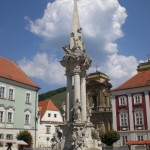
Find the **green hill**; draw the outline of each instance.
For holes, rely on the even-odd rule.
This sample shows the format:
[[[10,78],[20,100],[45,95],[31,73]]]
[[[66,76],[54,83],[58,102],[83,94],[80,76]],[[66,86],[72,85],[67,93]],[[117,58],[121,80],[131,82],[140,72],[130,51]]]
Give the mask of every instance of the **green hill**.
[[[63,88],[59,88],[55,90],[49,91],[45,93],[41,94],[39,94],[39,101],[43,101],[49,99],[51,99],[57,107],[61,110],[61,106],[64,101],[65,103],[66,97],[66,87],[61,87]]]

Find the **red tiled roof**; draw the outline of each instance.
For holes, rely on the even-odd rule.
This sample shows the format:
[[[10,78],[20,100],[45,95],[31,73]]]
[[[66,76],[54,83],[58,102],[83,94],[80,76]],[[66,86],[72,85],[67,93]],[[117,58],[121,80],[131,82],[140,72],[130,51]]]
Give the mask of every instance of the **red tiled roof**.
[[[46,110],[58,111],[58,109],[54,103],[50,100],[46,100],[38,102],[38,107],[40,107],[40,111],[41,117],[45,114]]]
[[[38,88],[41,88],[31,80],[17,65],[12,61],[2,57],[0,57],[0,77],[4,78],[18,82],[31,86]]]
[[[135,88],[139,87],[150,86],[150,70],[147,71],[139,72],[134,76],[118,87],[115,89],[111,91],[116,91],[126,89]]]

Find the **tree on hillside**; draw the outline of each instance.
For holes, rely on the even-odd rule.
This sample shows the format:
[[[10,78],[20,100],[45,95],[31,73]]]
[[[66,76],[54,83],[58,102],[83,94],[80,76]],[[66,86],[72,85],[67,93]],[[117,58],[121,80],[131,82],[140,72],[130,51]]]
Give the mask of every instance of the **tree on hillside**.
[[[108,146],[114,146],[112,145],[120,139],[120,136],[118,132],[113,130],[109,131],[108,131],[102,134],[101,135],[100,137],[102,142]]]
[[[31,133],[27,130],[22,130],[24,131],[19,131],[19,133],[17,135],[17,140],[22,140],[27,143],[30,148],[32,144],[32,137]]]

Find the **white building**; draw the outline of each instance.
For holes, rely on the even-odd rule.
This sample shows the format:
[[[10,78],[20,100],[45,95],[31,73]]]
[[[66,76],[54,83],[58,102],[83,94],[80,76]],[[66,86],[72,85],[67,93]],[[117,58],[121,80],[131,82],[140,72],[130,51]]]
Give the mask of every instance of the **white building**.
[[[63,120],[60,112],[53,102],[50,100],[44,100],[46,101],[42,101],[38,103],[39,110],[40,114],[38,130],[38,147],[50,147],[51,145],[51,137],[52,139],[54,132],[55,134],[55,127],[61,123],[63,122]]]
[[[138,70],[137,74],[121,85],[117,88],[112,91],[112,102],[113,122],[113,128],[120,133],[120,139],[117,143],[116,146],[125,146],[125,145],[130,143],[133,150],[134,149],[139,149],[144,150],[145,148],[145,143],[148,142],[150,143],[150,116],[149,118],[150,110],[150,61],[149,61],[145,63],[141,63],[138,67],[137,72]],[[144,140],[144,144],[142,144],[143,142]]]

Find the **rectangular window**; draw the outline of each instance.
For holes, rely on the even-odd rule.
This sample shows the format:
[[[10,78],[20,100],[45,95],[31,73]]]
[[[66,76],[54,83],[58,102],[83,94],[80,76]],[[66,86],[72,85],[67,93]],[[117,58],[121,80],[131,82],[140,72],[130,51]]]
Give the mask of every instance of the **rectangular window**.
[[[0,121],[2,124],[4,116],[4,112],[2,111],[0,111]]]
[[[138,141],[143,141],[144,140],[144,136],[142,135],[138,135],[137,138]]]
[[[119,105],[122,106],[127,105],[127,101],[126,96],[120,96],[119,99]]]
[[[2,87],[1,85],[0,90],[0,98],[4,98],[5,94],[5,87]]]
[[[135,124],[138,125],[143,125],[143,114],[140,110],[140,112],[135,112],[135,122],[136,120]]]
[[[46,133],[49,134],[50,134],[50,127],[46,127]]]
[[[8,120],[7,121],[8,123],[12,123],[12,112],[8,112]]]
[[[51,115],[52,114],[48,113],[48,117],[51,117]]]
[[[122,136],[122,145],[125,146],[127,141],[128,141],[128,137],[126,136]]]
[[[57,114],[54,114],[55,119],[57,116]]]
[[[31,115],[27,114],[25,116],[25,125],[29,125],[30,123],[30,116]]]
[[[0,133],[0,139],[4,139],[4,135]],[[3,143],[0,142],[0,147],[3,147]]]
[[[137,94],[133,96],[134,102],[134,104],[141,104],[142,102],[142,95],[141,94]]]
[[[26,103],[30,103],[31,101],[31,94],[30,93],[26,93]]]
[[[128,120],[127,113],[124,113],[120,114],[120,125],[123,126],[127,126],[128,124]]]
[[[7,140],[13,140],[13,134],[7,134],[6,137]]]
[[[14,99],[14,89],[9,89],[9,99],[12,100]]]

